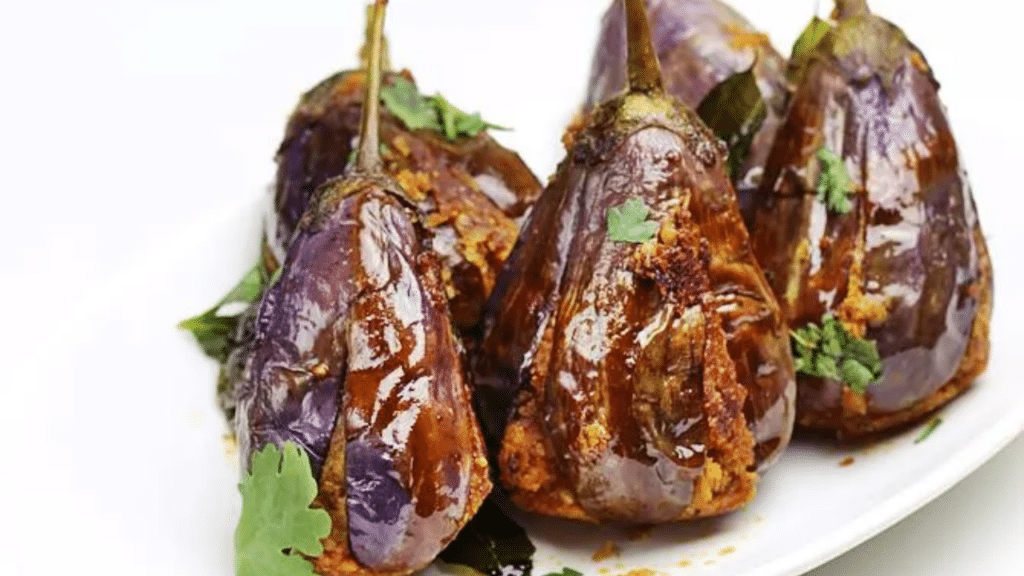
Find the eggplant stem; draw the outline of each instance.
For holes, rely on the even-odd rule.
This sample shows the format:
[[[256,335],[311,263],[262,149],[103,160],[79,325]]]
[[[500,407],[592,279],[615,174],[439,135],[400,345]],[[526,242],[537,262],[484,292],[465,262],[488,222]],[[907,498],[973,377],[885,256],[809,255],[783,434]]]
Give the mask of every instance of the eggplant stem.
[[[835,8],[832,15],[834,19],[838,21],[857,16],[865,16],[871,13],[866,0],[836,0]]]
[[[366,16],[367,22],[365,33],[365,41],[359,52],[359,57],[362,69],[368,69],[370,65],[369,60],[372,41],[373,29],[372,25],[374,4],[367,4]],[[382,57],[382,70],[385,72],[392,70],[390,58],[390,52],[386,35],[383,40]]]
[[[663,83],[660,67],[652,41],[650,27],[644,0],[624,0],[624,6],[626,15],[627,43],[628,54],[627,59],[627,66],[629,82],[629,91],[635,93],[658,92],[664,92]]]
[[[381,162],[379,148],[379,127],[380,87],[382,78],[383,38],[384,17],[387,0],[376,0],[373,6],[368,29],[368,51],[365,89],[359,137],[359,144],[355,165],[359,171],[366,173],[379,173],[381,169]]]

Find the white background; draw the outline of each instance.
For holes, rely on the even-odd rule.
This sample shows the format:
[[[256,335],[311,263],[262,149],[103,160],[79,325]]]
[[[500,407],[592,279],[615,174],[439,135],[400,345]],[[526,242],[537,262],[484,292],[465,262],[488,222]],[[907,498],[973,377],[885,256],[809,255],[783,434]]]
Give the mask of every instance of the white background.
[[[7,250],[0,276],[3,326],[0,342],[4,370],[0,396],[0,574],[95,574],[128,574],[125,566],[146,566],[130,544],[165,519],[112,517],[101,503],[83,496],[91,489],[138,501],[172,496],[158,489],[160,466],[138,466],[137,474],[103,475],[104,464],[154,460],[151,452],[181,449],[146,427],[145,415],[170,405],[192,415],[201,399],[185,398],[176,390],[147,388],[147,373],[175,368],[140,364],[130,345],[117,349],[91,335],[118,330],[130,340],[168,327],[135,323],[132,309],[118,308],[118,299],[188,302],[172,319],[194,312],[219,295],[239,272],[231,269],[216,277],[176,279],[185,293],[132,293],[167,260],[186,252],[223,214],[260,191],[273,176],[272,158],[286,117],[300,92],[334,70],[351,67],[361,40],[363,3],[355,0],[270,2],[213,0],[143,1],[92,0],[0,3],[0,176],[3,184],[0,244]],[[517,128],[497,137],[520,153],[543,180],[559,158],[558,136],[583,93],[599,15],[608,0],[392,0],[387,26],[394,64],[412,68],[424,93],[439,90],[466,110],[483,110],[485,119]],[[1021,4],[1001,1],[874,0],[873,9],[903,27],[935,69],[994,251],[999,286],[1021,286],[1023,123]],[[984,467],[921,511],[811,574],[871,575],[1020,574],[1024,542],[1024,441],[1019,439]],[[731,3],[770,35],[783,54],[816,8],[814,0],[735,0]],[[111,396],[109,414],[77,414],[83,397],[104,394],[106,381],[127,378],[137,380],[137,396]],[[1017,314],[1019,290],[997,292],[996,314]],[[174,522],[205,521],[183,509]],[[999,377],[1020,379],[1019,363]],[[178,442],[211,442],[210,436],[195,435]],[[225,251],[238,251],[233,238],[222,239]],[[92,546],[99,531],[106,547]]]

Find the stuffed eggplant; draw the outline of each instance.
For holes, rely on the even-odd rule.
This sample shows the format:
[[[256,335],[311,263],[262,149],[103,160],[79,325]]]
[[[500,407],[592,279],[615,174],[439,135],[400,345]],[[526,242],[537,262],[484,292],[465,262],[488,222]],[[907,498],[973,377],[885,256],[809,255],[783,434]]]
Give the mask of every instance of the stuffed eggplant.
[[[295,444],[306,453],[319,488],[316,504],[331,516],[331,531],[313,565],[323,576],[404,575],[426,566],[469,520],[490,490],[487,460],[445,294],[441,257],[431,248],[431,237],[415,206],[416,195],[384,172],[379,155],[378,120],[384,0],[377,1],[373,18],[373,47],[366,77],[359,146],[353,165],[338,177],[326,181],[314,193],[289,242],[279,275],[263,294],[252,325],[252,337],[237,353],[242,357],[234,389],[237,397],[236,429],[243,464],[266,444]]]
[[[421,217],[421,223],[435,235],[434,247],[443,262],[443,284],[457,328],[471,338],[499,269],[514,244],[521,219],[538,196],[542,185],[516,153],[502,147],[486,133],[492,126],[475,115],[466,114],[438,95],[425,97],[418,92],[410,72],[385,72],[382,93],[385,105],[380,117],[383,169],[404,186]],[[366,70],[354,70],[334,74],[303,95],[289,122],[277,155],[278,169],[275,187],[274,216],[268,221],[267,236],[273,255],[282,256],[298,223],[316,189],[330,178],[343,173],[355,148]]]
[[[492,449],[499,453],[500,479],[518,506],[541,513],[589,521],[662,522],[721,513],[741,506],[754,495],[758,469],[767,467],[787,444],[793,422],[795,385],[786,329],[767,282],[753,258],[731,185],[723,169],[723,146],[689,108],[665,95],[642,0],[627,0],[629,91],[598,106],[577,131],[566,135],[568,153],[530,215],[489,302],[482,347],[475,364],[477,405]]]
[[[400,182],[420,217],[420,224],[433,234],[432,248],[442,261],[442,284],[459,335],[470,351],[477,345],[482,312],[500,266],[513,247],[522,220],[541,190],[541,184],[516,153],[501,146],[486,133],[492,127],[477,114],[466,114],[439,95],[427,97],[419,93],[410,73],[384,71],[381,96],[385,105],[379,118],[383,170]],[[261,257],[255,266],[223,300],[209,310],[180,324],[192,332],[206,353],[225,365],[217,384],[218,402],[230,422],[234,415],[234,394],[231,385],[240,366],[230,352],[252,337],[255,308],[247,306],[257,300],[282,261],[302,215],[307,211],[316,189],[330,179],[342,174],[355,156],[367,72],[365,67],[332,75],[304,94],[289,120],[277,156],[278,167],[273,208],[266,220]],[[243,313],[223,314],[228,305],[243,306]]]
[[[988,353],[988,329],[992,304],[992,270],[972,195],[938,91],[938,85],[925,58],[895,25],[870,13],[864,1],[837,1],[835,26],[815,19],[797,43],[790,73],[796,85],[787,113],[769,157],[763,183],[756,200],[753,246],[792,328],[799,374],[798,421],[805,426],[835,430],[842,436],[862,435],[916,421],[962,392],[985,369]]]
[[[714,89],[727,79],[749,71],[756,81],[750,88],[756,93],[751,104],[759,104],[759,111],[750,110],[748,131],[738,149],[731,146],[729,171],[745,217],[749,214],[750,199],[759,184],[765,160],[780,119],[784,113],[787,88],[785,76],[786,62],[772,46],[767,36],[757,31],[743,16],[720,0],[646,0],[655,49],[661,64],[667,92],[698,112],[706,121],[705,108],[717,115],[725,108],[730,113],[735,95],[714,94]],[[605,13],[593,61],[585,103],[587,110],[624,90],[626,86],[625,68],[626,48],[623,24],[625,13],[617,0]],[[726,142],[731,139],[711,125]],[[737,119],[740,124],[748,123],[747,117]]]

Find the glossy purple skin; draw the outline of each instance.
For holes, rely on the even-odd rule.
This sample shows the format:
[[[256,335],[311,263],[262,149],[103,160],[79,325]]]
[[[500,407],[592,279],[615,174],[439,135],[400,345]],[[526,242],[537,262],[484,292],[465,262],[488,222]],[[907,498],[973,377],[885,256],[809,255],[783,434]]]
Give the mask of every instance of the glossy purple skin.
[[[788,321],[795,329],[840,309],[850,292],[851,270],[861,261],[862,278],[854,279],[866,300],[884,310],[883,318],[867,321],[865,337],[876,342],[885,368],[881,379],[867,388],[864,414],[850,414],[844,404],[843,383],[799,374],[798,421],[808,426],[839,429],[845,435],[871,432],[912,420],[939,405],[929,397],[957,378],[974,334],[975,320],[983,313],[982,298],[991,292],[989,261],[972,195],[931,70],[922,56],[894,25],[874,16],[842,23],[821,45],[804,71],[767,164],[764,184],[757,198],[753,248],[768,275]],[[851,198],[853,209],[847,214],[832,213],[817,196],[816,180],[819,170],[815,155],[822,146],[839,155],[861,192]],[[807,246],[807,258],[801,261],[801,243]]]
[[[487,490],[486,467],[480,466],[484,451],[464,375],[460,347],[454,335],[440,281],[440,265],[412,211],[386,180],[372,179],[335,181],[319,190],[315,203],[300,221],[278,281],[266,291],[252,327],[253,337],[239,353],[236,426],[243,462],[266,443],[295,442],[307,452],[321,485],[320,501],[336,521],[348,522],[339,528],[355,560],[372,571],[411,571],[427,565],[466,523]]]
[[[535,419],[557,464],[560,480],[592,521],[665,522],[692,516],[693,486],[714,451],[744,453],[747,461],[730,469],[767,468],[787,445],[793,425],[795,386],[787,336],[775,301],[752,255],[731,188],[723,170],[720,143],[691,111],[664,98],[631,95],[602,105],[572,145],[568,156],[538,201],[490,299],[482,350],[475,367],[478,398],[487,413],[509,415],[511,411],[494,409],[516,398],[509,420],[516,426]],[[654,222],[673,223],[678,245],[669,240],[638,244],[611,240],[605,214],[632,198],[644,201]],[[522,479],[518,466],[526,449],[505,443],[502,459],[503,478]],[[705,381],[714,389],[741,389],[747,400],[711,404]],[[520,506],[530,507],[536,490],[528,479],[509,487]],[[724,449],[718,441],[730,425],[742,429],[750,442]],[[500,418],[494,418],[489,433],[508,443]],[[642,253],[657,253],[651,268],[637,268]],[[558,515],[567,514],[539,503],[533,510]]]

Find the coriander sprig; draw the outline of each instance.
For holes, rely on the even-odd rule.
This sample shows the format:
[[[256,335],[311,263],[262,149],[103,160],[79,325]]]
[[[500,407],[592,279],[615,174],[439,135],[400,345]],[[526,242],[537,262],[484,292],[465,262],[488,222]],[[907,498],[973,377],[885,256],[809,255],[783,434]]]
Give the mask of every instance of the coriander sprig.
[[[656,221],[647,220],[650,210],[648,206],[641,200],[636,198],[632,198],[620,205],[609,208],[607,215],[607,224],[608,236],[610,240],[619,242],[642,243],[649,241],[654,237],[660,226]]]
[[[817,186],[818,199],[825,204],[829,211],[841,215],[850,212],[852,205],[849,198],[856,190],[856,185],[848,173],[844,162],[842,158],[827,148],[818,149],[816,157],[820,164],[820,171]]]
[[[462,137],[473,137],[487,129],[505,130],[507,129],[484,121],[478,113],[470,114],[460,110],[439,94],[432,96],[423,96],[412,82],[402,77],[397,77],[388,85],[383,86],[381,90],[381,98],[388,110],[402,121],[410,130],[427,129],[442,133],[448,140],[455,140]]]
[[[812,323],[790,332],[794,350],[795,367],[798,372],[842,382],[856,393],[864,394],[868,386],[881,378],[883,369],[881,359],[875,342],[855,337],[831,314],[827,314],[823,317],[821,326]]]
[[[317,556],[324,550],[320,540],[330,535],[331,519],[327,512],[309,507],[317,493],[317,482],[313,477],[308,455],[294,443],[285,442],[281,449],[271,443],[252,455],[249,472],[245,474],[239,487],[242,497],[242,511],[235,534],[235,556],[236,576],[315,576],[312,564],[301,555]]]

